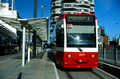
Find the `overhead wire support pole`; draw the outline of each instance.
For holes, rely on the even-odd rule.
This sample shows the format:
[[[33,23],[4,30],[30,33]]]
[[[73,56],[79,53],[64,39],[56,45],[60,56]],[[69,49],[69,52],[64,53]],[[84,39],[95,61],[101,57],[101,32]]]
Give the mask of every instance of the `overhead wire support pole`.
[[[37,18],[37,0],[34,0],[34,18]]]
[[[33,38],[32,36],[33,40],[32,38],[33,42],[33,58],[37,57],[36,56],[36,32],[37,31],[33,30]],[[37,0],[34,0],[34,18],[37,18]]]
[[[47,28],[46,26],[47,30],[47,43],[48,45],[50,41],[49,34],[50,34],[49,27],[49,17],[46,17],[47,21]]]

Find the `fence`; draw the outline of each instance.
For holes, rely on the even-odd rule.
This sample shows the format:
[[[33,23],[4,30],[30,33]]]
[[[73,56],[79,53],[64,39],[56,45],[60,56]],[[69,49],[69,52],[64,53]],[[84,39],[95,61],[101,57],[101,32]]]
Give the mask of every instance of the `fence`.
[[[99,61],[101,61],[109,63],[115,65],[120,66],[120,49],[118,48],[106,48],[108,49],[104,48],[100,48],[99,51],[99,55],[98,53],[99,57]]]

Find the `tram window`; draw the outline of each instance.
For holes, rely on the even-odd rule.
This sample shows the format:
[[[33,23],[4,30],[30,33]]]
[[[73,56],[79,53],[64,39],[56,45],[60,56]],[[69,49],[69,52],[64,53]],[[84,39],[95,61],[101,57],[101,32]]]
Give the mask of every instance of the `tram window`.
[[[64,45],[64,29],[56,29],[56,41],[57,47],[63,47]]]

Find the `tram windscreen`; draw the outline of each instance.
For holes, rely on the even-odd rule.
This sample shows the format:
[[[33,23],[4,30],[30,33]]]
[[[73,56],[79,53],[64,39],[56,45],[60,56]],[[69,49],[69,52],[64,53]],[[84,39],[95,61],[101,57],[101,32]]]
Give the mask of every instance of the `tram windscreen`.
[[[67,47],[96,47],[96,32],[95,28],[96,30],[95,25],[95,17],[93,16],[86,16],[80,15],[82,16],[78,15],[67,15],[66,18],[67,34]]]

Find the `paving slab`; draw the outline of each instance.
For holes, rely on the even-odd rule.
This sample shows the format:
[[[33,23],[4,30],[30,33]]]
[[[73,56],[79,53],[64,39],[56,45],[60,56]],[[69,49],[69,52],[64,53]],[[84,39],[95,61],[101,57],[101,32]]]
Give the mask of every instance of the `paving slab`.
[[[53,63],[52,61],[48,61],[47,58],[47,53],[46,51],[41,59],[37,58],[35,59],[31,59],[31,60],[30,62],[26,62],[25,67],[23,67],[21,66],[21,62],[22,62],[20,58],[19,59],[15,58],[7,61],[8,62],[0,63],[1,67],[0,65],[0,79],[56,79],[56,77]]]

